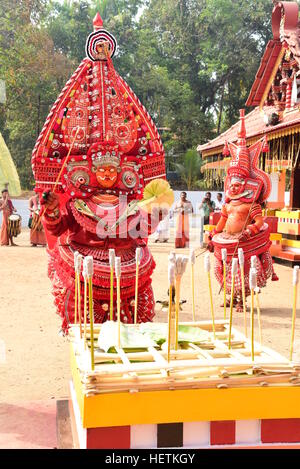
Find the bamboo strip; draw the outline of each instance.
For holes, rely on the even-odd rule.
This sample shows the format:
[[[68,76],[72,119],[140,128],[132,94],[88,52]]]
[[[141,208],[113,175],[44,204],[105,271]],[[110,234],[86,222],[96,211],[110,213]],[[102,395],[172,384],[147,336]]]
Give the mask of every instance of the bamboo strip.
[[[108,392],[111,390],[122,391],[129,391],[133,385],[135,389],[148,391],[153,390],[176,389],[209,389],[218,387],[227,388],[233,387],[236,388],[244,386],[262,386],[271,385],[276,386],[284,384],[286,386],[298,386],[300,381],[300,377],[297,377],[297,380],[291,381],[289,376],[284,375],[262,376],[264,377],[246,375],[245,377],[233,378],[228,377],[224,378],[208,379],[199,379],[185,380],[181,382],[174,380],[170,381],[168,377],[165,382],[139,383],[135,382],[133,383],[124,381],[115,385],[111,383],[108,383],[100,387],[91,386],[90,388],[86,388],[86,392],[97,392],[101,390]]]

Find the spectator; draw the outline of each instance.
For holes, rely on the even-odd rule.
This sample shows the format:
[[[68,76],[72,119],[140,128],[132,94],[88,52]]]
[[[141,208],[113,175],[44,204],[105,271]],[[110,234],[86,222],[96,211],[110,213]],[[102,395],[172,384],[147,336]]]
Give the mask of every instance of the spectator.
[[[211,200],[211,192],[208,192],[205,194],[205,198],[204,198],[199,206],[199,209],[202,209],[204,213],[204,224],[209,224],[209,216],[215,209],[215,202]]]
[[[215,204],[215,211],[221,211],[223,204],[222,197],[222,193],[218,193],[217,196],[217,202]]]

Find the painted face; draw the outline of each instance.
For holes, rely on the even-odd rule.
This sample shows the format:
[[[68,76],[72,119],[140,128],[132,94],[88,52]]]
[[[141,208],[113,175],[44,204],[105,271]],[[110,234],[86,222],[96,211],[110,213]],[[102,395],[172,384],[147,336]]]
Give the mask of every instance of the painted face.
[[[239,194],[243,191],[244,185],[245,184],[241,181],[236,180],[238,179],[232,179],[230,183],[229,192],[230,190],[231,195],[235,195],[234,196]]]
[[[117,167],[113,165],[107,165],[99,167],[97,169],[96,175],[97,181],[101,187],[105,188],[109,188],[113,187],[117,180],[118,176],[118,174]]]

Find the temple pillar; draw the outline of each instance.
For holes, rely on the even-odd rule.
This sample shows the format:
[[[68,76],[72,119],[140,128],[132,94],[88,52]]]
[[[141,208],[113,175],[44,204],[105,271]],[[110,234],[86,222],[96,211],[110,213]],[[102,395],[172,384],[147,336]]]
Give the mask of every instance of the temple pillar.
[[[272,190],[267,202],[267,207],[270,208],[283,208],[285,205],[285,180],[286,172],[287,171],[283,170],[279,173],[273,173],[269,175],[271,179],[272,185]]]

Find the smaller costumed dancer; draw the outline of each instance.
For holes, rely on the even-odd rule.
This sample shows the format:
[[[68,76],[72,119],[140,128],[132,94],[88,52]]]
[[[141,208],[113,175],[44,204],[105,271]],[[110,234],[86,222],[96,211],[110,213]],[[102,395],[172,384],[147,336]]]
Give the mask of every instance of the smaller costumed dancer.
[[[222,256],[222,249],[227,248],[226,294],[230,295],[232,286],[231,267],[232,257],[238,257],[238,247],[244,250],[244,266],[245,292],[246,296],[250,296],[249,277],[249,272],[251,265],[251,257],[254,253],[257,257],[257,284],[259,288],[266,286],[267,279],[272,276],[272,280],[276,280],[278,276],[274,275],[272,258],[269,249],[271,243],[269,239],[269,226],[263,221],[261,204],[268,199],[271,189],[271,182],[269,176],[257,167],[258,158],[266,142],[265,136],[250,147],[246,147],[246,134],[244,110],[241,110],[237,144],[230,143],[225,145],[225,149],[232,157],[225,181],[225,203],[222,208],[220,220],[212,233],[209,249],[214,250],[215,258],[215,275],[222,288],[224,284]],[[235,279],[234,290],[234,302],[237,306],[237,311],[243,311],[243,298],[241,271],[239,266]]]
[[[13,213],[17,211],[14,206],[9,196],[9,193],[7,189],[3,189],[2,192],[2,201],[0,201],[0,209],[3,213],[2,217],[1,236],[1,246],[9,245],[9,242],[12,246],[16,246],[13,240],[13,235],[10,229],[10,225],[9,218]]]
[[[175,204],[173,212],[178,214],[177,219],[176,225],[175,244],[175,248],[183,248],[188,247],[189,243],[189,215],[193,213],[193,207],[191,202],[187,200],[187,196],[186,192],[181,192],[180,196],[180,200]]]
[[[30,216],[29,220],[30,236],[30,242],[32,246],[40,245],[44,246],[47,244],[46,241],[44,229],[40,217],[40,207],[39,196],[40,195],[36,194],[29,199],[29,206]]]

